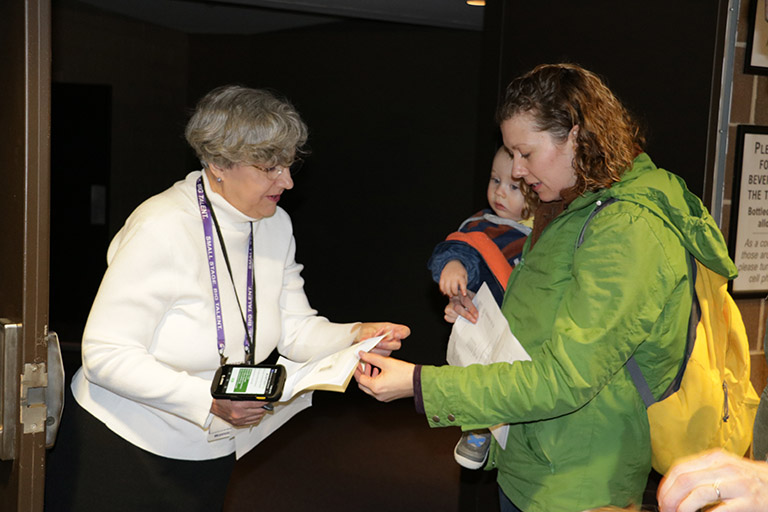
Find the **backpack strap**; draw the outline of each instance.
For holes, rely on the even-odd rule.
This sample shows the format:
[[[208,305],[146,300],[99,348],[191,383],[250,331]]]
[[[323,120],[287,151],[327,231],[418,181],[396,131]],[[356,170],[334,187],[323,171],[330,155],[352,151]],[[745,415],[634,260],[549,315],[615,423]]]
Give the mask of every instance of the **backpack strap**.
[[[597,206],[591,213],[586,220],[580,232],[579,236],[576,241],[575,248],[578,249],[583,242],[586,229],[589,224],[594,217],[605,207],[618,201],[618,199],[614,197],[611,197],[603,201],[601,200],[596,201]]]
[[[688,251],[689,280],[692,296],[691,312],[689,319],[685,349],[682,362],[674,378],[661,396],[658,401],[663,400],[677,391],[680,387],[687,364],[693,350],[698,324],[701,318],[701,307],[695,289],[695,284],[697,276],[696,258]],[[626,363],[626,367],[638,392],[647,408],[657,402],[633,354]],[[614,196],[604,201],[598,201],[597,206],[589,216],[582,228],[576,243],[576,248],[582,245],[586,229],[591,220],[605,207],[617,201]]]
[[[686,367],[692,353],[697,333],[697,328],[701,318],[701,308],[695,288],[697,276],[697,263],[695,258],[692,254],[688,252],[690,285],[692,298],[691,311],[689,318],[686,343],[683,360],[676,376],[662,395],[659,400],[663,400],[678,390],[681,385]]]
[[[644,403],[647,408],[654,404],[656,400],[633,354],[628,360],[625,365],[632,379],[634,384]]]

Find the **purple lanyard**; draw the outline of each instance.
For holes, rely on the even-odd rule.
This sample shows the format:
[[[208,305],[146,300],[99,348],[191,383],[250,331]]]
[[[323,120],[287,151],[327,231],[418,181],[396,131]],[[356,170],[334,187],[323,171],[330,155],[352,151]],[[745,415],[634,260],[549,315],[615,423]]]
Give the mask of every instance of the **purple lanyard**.
[[[209,203],[203,187],[202,176],[197,180],[197,196],[204,229],[206,249],[214,302],[217,337],[217,346],[222,366],[227,361],[224,352],[226,345],[215,257],[213,237],[213,228],[215,223],[217,233],[240,311],[242,316],[242,310],[233,277],[224,241],[212,207]],[[252,339],[255,339],[254,314],[253,257],[253,232],[251,223],[251,230],[249,236],[247,266],[247,288],[246,315],[243,319],[245,334],[243,343],[246,363],[253,363]]]

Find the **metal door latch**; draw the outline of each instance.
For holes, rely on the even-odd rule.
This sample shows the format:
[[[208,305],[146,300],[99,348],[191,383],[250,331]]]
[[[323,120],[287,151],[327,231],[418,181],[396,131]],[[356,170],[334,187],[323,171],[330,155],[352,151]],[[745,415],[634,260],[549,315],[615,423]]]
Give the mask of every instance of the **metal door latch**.
[[[46,396],[46,389],[48,385],[48,376],[45,363],[32,364],[26,363],[24,367],[24,372],[21,377],[20,411],[24,434],[44,432],[47,417]]]

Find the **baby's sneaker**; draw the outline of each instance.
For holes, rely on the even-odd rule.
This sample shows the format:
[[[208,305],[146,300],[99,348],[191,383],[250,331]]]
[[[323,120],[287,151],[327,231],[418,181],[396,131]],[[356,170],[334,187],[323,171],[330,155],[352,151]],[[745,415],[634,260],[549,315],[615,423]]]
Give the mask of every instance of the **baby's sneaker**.
[[[488,455],[491,442],[491,433],[487,430],[477,430],[473,431],[467,431],[463,433],[454,450],[455,460],[462,466],[469,469],[477,469],[481,468],[485,465]]]

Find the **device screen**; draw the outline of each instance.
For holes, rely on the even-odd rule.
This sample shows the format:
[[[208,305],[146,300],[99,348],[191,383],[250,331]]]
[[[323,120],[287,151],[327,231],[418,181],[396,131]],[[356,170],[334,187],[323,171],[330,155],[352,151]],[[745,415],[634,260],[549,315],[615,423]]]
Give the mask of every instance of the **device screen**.
[[[260,395],[267,393],[267,387],[271,380],[271,376],[274,370],[273,368],[250,367],[233,367],[227,384],[226,391],[227,394],[247,394]]]

